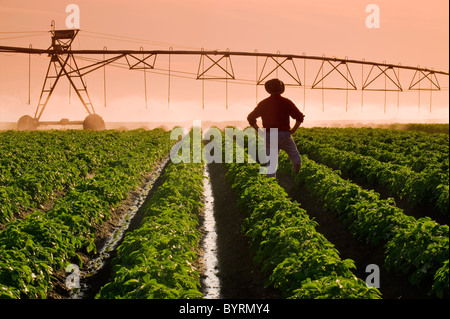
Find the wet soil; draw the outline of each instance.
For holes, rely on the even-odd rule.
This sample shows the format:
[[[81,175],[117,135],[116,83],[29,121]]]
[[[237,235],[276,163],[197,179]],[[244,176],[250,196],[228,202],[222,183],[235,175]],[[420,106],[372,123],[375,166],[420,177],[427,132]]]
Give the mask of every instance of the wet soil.
[[[218,269],[217,274],[220,281],[220,299],[280,299],[280,294],[276,289],[264,287],[269,274],[263,274],[253,262],[248,239],[243,233],[241,227],[245,214],[238,210],[236,196],[225,180],[225,167],[221,164],[209,164],[208,168],[210,176],[210,181],[214,198],[214,213],[217,236],[217,249]],[[129,193],[128,197],[121,206],[114,210],[112,216],[102,225],[97,228],[95,243],[99,251],[118,226],[123,217],[133,204],[135,198],[139,193],[139,189]],[[111,275],[111,261],[116,254],[113,250],[108,259],[100,270],[90,277],[81,279],[82,285],[86,287],[82,293],[82,299],[93,299],[101,287],[106,284]],[[55,289],[49,293],[48,298],[53,299],[62,299],[71,298],[70,290],[65,286],[66,273],[62,270],[55,275]],[[127,232],[137,228],[141,223],[144,214],[139,209],[130,223]],[[87,254],[80,252],[84,265],[97,256],[93,254]],[[160,177],[155,182],[147,197],[148,200],[161,183],[162,170]],[[204,261],[199,261],[195,266],[199,269],[204,281]],[[200,260],[204,255],[200,247],[198,252]],[[200,223],[203,224],[203,216],[199,215]],[[81,272],[88,270],[81,268]],[[200,230],[204,231],[201,225]]]
[[[291,176],[280,174],[277,177],[279,183],[285,190],[292,199],[297,201],[318,224],[317,231],[323,234],[338,250],[342,259],[352,259],[356,266],[355,275],[364,280],[370,275],[365,270],[367,265],[374,264],[378,265],[380,270],[380,290],[384,299],[429,299],[428,291],[431,286],[430,281],[419,286],[414,286],[409,283],[406,276],[400,275],[387,271],[384,266],[384,250],[382,246],[376,246],[354,238],[343,223],[330,211],[324,210],[320,203],[315,199],[302,187],[296,185]]]
[[[115,247],[118,247],[123,240],[126,233],[137,228],[141,225],[144,214],[142,208],[162,182],[161,180],[168,162],[164,161],[159,165],[163,167],[159,173],[157,169],[142,178],[142,186],[130,191],[122,204],[112,210],[111,216],[102,224],[96,226],[95,235],[96,252],[100,251],[118,228],[123,227],[123,219],[131,210],[135,209],[136,200],[142,193],[145,185],[151,183],[151,188],[145,200],[129,222],[128,227],[123,234],[121,239],[117,243]],[[112,250],[109,254],[109,257],[103,260],[104,264],[99,270],[89,277],[85,277],[81,276],[81,282],[83,289],[81,298],[86,299],[93,299],[102,286],[107,283],[111,275],[111,262],[116,255],[116,251]],[[64,270],[60,270],[54,275],[55,279],[53,280],[54,288],[47,296],[50,299],[61,299],[74,298],[70,290],[66,286],[65,281],[68,275]],[[82,261],[83,266],[80,270],[82,274],[90,271],[87,267],[89,261],[99,256],[97,253],[87,253],[80,250],[79,255]]]
[[[214,198],[214,212],[216,223],[219,271],[218,275],[221,282],[221,297],[227,299],[276,299],[280,298],[280,294],[277,290],[270,288],[264,287],[269,275],[262,273],[252,260],[252,255],[248,238],[243,234],[241,226],[243,221],[247,216],[237,208],[237,199],[231,188],[227,183],[225,179],[225,175],[226,169],[223,164],[216,163],[208,164]]]

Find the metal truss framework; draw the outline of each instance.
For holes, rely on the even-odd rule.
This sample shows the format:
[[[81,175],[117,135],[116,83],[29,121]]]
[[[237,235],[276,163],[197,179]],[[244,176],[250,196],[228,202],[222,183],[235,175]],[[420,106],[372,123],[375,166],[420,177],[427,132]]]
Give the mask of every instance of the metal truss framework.
[[[384,74],[385,76],[385,81],[389,80],[395,87],[394,89],[387,89],[385,85],[384,91],[403,91],[398,75],[399,71],[396,72],[394,67],[388,66],[372,65],[372,66],[366,78],[362,87],[362,90],[374,90],[368,87],[370,85],[381,76]],[[372,73],[375,68],[376,67],[377,71],[381,71],[377,74],[372,74]],[[390,70],[392,74],[390,76],[389,73]]]
[[[310,87],[312,89],[358,90],[367,91],[404,91],[399,78],[400,70],[409,70],[414,72],[408,90],[422,90],[437,91],[441,90],[437,75],[449,76],[448,72],[424,68],[358,60],[340,59],[335,57],[298,55],[275,53],[269,53],[225,51],[197,51],[175,50],[143,50],[142,46],[139,50],[107,50],[105,46],[104,50],[72,50],[71,45],[80,30],[52,30],[52,45],[47,49],[42,49],[0,46],[0,52],[32,54],[48,54],[51,58],[35,114],[35,120],[38,122],[60,78],[65,76],[83,104],[88,114],[96,114],[90,99],[83,76],[118,60],[122,58],[126,59],[129,70],[148,70],[155,69],[157,55],[169,55],[169,62],[171,56],[180,55],[200,56],[196,80],[236,80],[231,57],[257,57],[257,70],[256,85],[262,85],[267,79],[280,71],[284,73],[290,82],[285,84],[292,86],[306,86],[306,61],[311,60],[320,62],[320,66]],[[104,59],[80,68],[77,63],[74,55],[102,55]],[[350,65],[359,65],[362,69],[362,82],[359,88],[353,77]],[[340,86],[324,86],[325,79],[335,76],[343,82]],[[304,62],[303,79],[302,83],[297,69],[296,62],[301,60]],[[266,58],[262,68],[258,71],[258,58]],[[375,87],[376,83],[384,78],[384,87]],[[364,67],[371,69],[364,76]],[[112,56],[106,59],[105,55]]]
[[[327,89],[348,89],[348,84],[350,84],[354,90],[358,89],[356,85],[346,61],[337,61],[323,60],[320,68],[312,85],[312,88],[318,88],[318,84],[324,81],[326,77],[328,77],[331,73],[336,72],[346,81],[346,87],[321,87],[322,89],[326,88]],[[323,75],[324,71],[324,67],[326,63],[330,64],[332,68],[329,72]],[[341,65],[345,67],[346,73],[345,75],[338,69]],[[319,78],[320,73],[322,76]]]
[[[70,50],[73,41],[79,30],[52,30],[52,46],[49,48],[54,50],[55,52],[50,55],[51,57],[35,114],[34,119],[39,121],[52,94],[58,82],[62,76],[66,76],[86,110],[88,114],[94,114],[95,112],[87,90],[87,86],[84,80],[80,69],[73,54]]]

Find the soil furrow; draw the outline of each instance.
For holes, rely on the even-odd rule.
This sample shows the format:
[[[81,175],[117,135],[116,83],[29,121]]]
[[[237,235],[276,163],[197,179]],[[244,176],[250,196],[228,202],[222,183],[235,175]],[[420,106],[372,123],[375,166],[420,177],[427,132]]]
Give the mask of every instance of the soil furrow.
[[[267,279],[267,274],[263,274],[254,263],[252,259],[252,255],[248,239],[242,231],[242,223],[246,216],[243,212],[239,211],[237,205],[237,199],[231,188],[227,183],[225,177],[226,169],[223,164],[213,163],[208,165],[209,172],[211,177],[212,190],[214,198],[214,213],[216,221],[219,270],[218,275],[221,282],[221,296],[225,299],[254,299],[281,298],[278,291],[264,286]]]

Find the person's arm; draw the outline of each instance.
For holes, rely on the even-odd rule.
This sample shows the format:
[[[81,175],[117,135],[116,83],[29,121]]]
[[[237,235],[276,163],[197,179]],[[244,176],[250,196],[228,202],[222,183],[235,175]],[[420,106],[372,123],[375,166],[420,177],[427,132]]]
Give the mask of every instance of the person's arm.
[[[299,111],[297,107],[292,103],[291,106],[291,111],[290,115],[293,119],[297,120],[296,121],[293,128],[289,130],[289,131],[291,135],[294,134],[299,127],[303,122],[304,118],[304,114],[300,111]]]
[[[289,131],[291,135],[294,134],[299,127],[301,125],[302,121],[296,120],[294,127]]]
[[[247,120],[250,126],[251,125],[257,132],[259,128],[257,124],[257,118],[260,117],[259,111],[257,106],[247,117]]]

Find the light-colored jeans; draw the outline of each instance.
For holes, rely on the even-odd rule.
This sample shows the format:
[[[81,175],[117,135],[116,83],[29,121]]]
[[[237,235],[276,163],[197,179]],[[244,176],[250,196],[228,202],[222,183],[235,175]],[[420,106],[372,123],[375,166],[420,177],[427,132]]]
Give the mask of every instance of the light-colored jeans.
[[[299,152],[295,143],[293,140],[289,131],[278,131],[278,143],[277,148],[271,148],[270,143],[270,131],[271,130],[267,129],[265,135],[266,151],[272,152],[276,152],[278,154],[280,150],[284,150],[286,152],[292,163],[294,171],[297,173],[300,171],[301,165],[301,158]],[[276,173],[271,174],[267,174],[268,177],[275,177]],[[278,161],[277,165],[278,167]],[[278,160],[278,155],[277,159]]]

